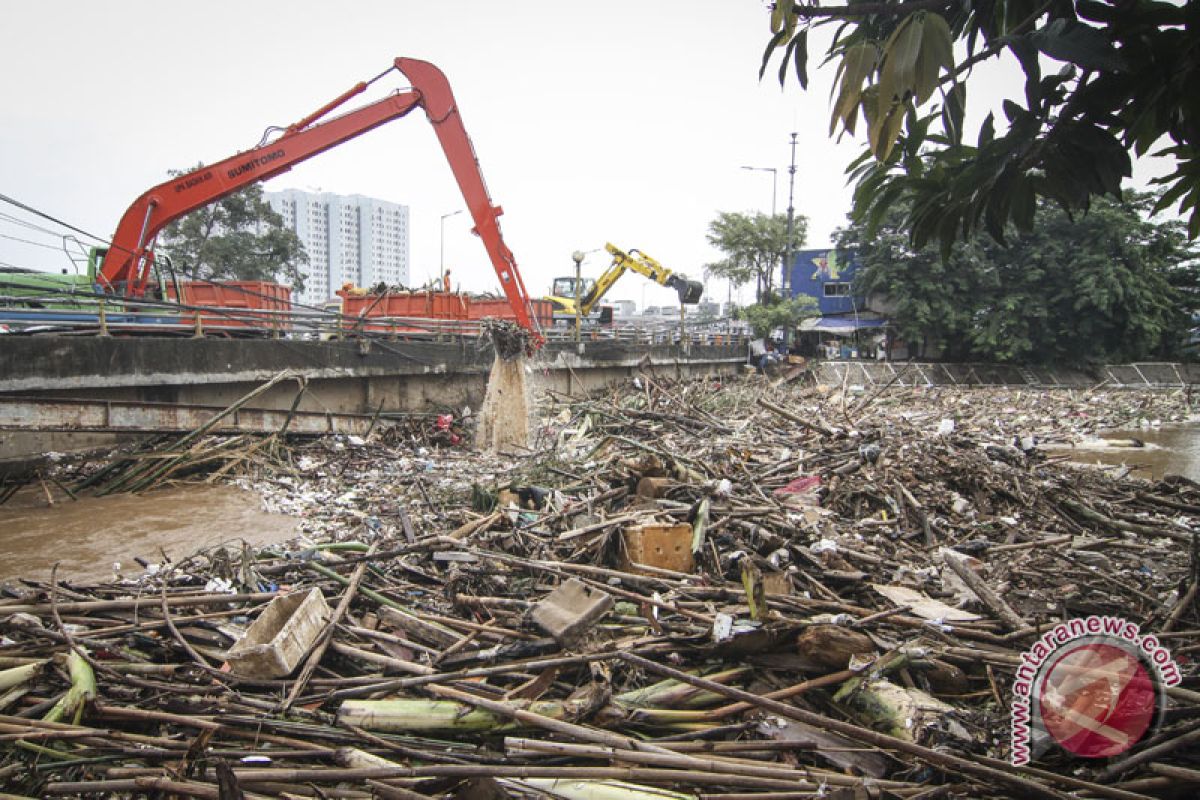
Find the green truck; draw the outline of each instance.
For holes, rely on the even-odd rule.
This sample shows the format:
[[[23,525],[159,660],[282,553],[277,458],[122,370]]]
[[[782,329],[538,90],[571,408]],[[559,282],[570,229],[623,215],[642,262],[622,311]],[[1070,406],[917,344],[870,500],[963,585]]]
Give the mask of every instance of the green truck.
[[[171,324],[173,309],[144,303],[132,302],[120,296],[105,293],[96,276],[107,248],[90,248],[86,273],[72,272],[51,273],[15,267],[0,267],[0,328],[5,332],[33,332],[98,327],[103,313],[105,323],[144,323]],[[151,301],[167,296],[166,281],[159,275],[157,297],[147,296]]]

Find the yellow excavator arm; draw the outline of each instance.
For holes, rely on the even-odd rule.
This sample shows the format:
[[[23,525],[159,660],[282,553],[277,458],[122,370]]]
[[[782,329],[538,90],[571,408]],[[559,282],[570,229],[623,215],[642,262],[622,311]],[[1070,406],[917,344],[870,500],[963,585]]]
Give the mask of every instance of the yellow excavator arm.
[[[589,314],[595,306],[625,272],[630,269],[664,286],[672,287],[677,291],[681,304],[695,304],[699,302],[703,293],[703,286],[700,282],[689,280],[686,276],[673,273],[664,267],[655,259],[636,249],[626,252],[610,243],[606,243],[605,248],[612,257],[612,263],[580,300],[580,313],[585,316]]]

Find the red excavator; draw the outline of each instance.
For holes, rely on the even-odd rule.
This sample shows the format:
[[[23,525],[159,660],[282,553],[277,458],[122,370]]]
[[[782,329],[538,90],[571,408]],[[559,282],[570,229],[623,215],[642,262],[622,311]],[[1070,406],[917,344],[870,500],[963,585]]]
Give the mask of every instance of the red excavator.
[[[222,161],[195,170],[153,187],[138,198],[123,215],[96,278],[106,292],[128,297],[141,298],[153,286],[154,244],[157,234],[172,221],[255,182],[271,178],[312,157],[422,107],[435,130],[474,221],[474,232],[482,239],[518,325],[527,332],[534,348],[544,343],[513,254],[504,243],[498,221],[503,209],[492,204],[472,145],[463,123],[446,77],[436,66],[420,60],[400,57],[380,75],[360,83],[286,129],[277,138]],[[408,78],[412,87],[322,122],[328,115],[395,69]]]

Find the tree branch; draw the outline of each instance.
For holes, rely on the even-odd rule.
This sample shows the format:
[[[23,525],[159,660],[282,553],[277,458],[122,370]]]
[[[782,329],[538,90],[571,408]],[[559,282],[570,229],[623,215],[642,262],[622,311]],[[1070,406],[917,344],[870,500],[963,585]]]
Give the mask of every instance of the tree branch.
[[[957,6],[945,0],[911,0],[897,4],[884,2],[856,4],[852,6],[810,6],[793,4],[792,10],[799,18],[849,18],[879,15],[900,16],[923,10],[952,10]]]

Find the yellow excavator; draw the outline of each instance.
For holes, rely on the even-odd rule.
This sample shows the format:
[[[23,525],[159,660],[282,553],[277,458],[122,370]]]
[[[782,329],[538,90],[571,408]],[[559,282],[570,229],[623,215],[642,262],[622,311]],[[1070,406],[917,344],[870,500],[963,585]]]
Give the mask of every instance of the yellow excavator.
[[[698,304],[703,293],[703,285],[681,274],[673,273],[647,254],[636,249],[627,252],[608,242],[604,247],[612,257],[612,262],[606,271],[596,280],[571,276],[554,278],[551,293],[546,299],[554,303],[553,315],[556,323],[566,322],[573,323],[576,318],[576,303],[578,302],[579,317],[587,324],[606,324],[611,322],[611,308],[603,308],[598,316],[593,316],[593,312],[601,299],[627,270],[633,270],[663,286],[668,286],[675,289],[682,304],[691,305]],[[577,254],[577,260],[582,260],[582,256]]]

